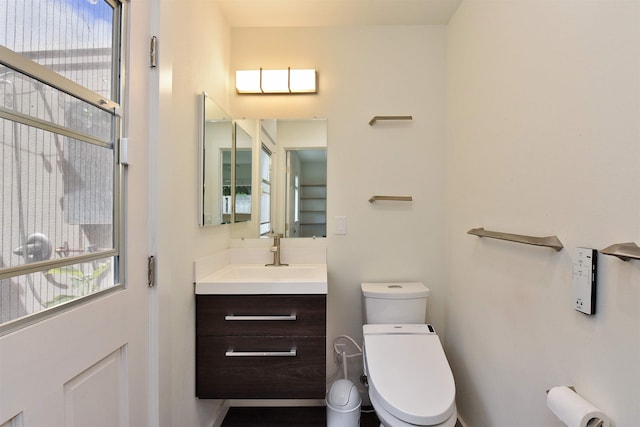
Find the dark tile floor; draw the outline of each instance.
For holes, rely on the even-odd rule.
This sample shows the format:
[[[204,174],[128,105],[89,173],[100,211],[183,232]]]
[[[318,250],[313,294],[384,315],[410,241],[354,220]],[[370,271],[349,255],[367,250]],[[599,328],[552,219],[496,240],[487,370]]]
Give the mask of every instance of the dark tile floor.
[[[290,426],[301,427],[326,427],[326,407],[289,407],[285,408],[277,407],[233,407],[229,409],[221,427],[286,427]],[[361,413],[360,427],[379,427],[379,421],[373,411]],[[363,410],[367,411],[368,407]]]
[[[279,407],[234,407],[230,408],[221,426],[224,427],[326,427],[326,407],[289,407],[285,408]],[[364,407],[361,416],[360,423],[360,427],[379,427],[380,424],[375,414],[371,408]],[[461,427],[461,423],[456,423],[456,427]]]

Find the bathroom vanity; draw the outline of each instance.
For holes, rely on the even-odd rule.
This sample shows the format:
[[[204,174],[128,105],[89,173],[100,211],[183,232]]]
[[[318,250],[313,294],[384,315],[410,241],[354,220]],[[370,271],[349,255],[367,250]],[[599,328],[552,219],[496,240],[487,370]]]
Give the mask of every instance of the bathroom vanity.
[[[326,295],[196,295],[196,388],[198,398],[270,399],[275,398],[317,399],[325,396]]]
[[[325,394],[326,368],[326,311],[327,277],[325,264],[293,265],[282,267],[266,267],[262,264],[229,264],[196,282],[196,395],[200,398],[233,399],[323,399]]]

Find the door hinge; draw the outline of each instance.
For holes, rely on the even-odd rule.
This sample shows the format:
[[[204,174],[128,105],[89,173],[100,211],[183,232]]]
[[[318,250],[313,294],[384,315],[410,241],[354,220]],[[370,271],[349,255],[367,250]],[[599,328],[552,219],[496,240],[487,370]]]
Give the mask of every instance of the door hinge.
[[[149,256],[148,259],[148,286],[150,287],[154,287],[156,282],[155,274],[156,268],[155,261],[155,257],[153,256]]]
[[[152,36],[150,42],[150,48],[149,52],[150,58],[149,57],[150,63],[150,67],[154,69],[157,65],[157,53],[158,55],[157,48],[158,40],[157,36]]]

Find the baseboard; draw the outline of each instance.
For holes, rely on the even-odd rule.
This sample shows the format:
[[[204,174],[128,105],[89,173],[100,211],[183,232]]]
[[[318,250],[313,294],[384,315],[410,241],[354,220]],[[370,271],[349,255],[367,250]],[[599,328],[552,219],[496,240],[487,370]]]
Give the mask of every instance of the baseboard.
[[[225,403],[227,402],[223,402],[223,404],[222,404],[215,420],[212,424],[211,427],[221,427],[223,423],[229,409],[229,406]]]
[[[457,419],[458,419],[458,423],[463,427],[469,427],[468,425],[462,417],[461,417],[459,413]]]

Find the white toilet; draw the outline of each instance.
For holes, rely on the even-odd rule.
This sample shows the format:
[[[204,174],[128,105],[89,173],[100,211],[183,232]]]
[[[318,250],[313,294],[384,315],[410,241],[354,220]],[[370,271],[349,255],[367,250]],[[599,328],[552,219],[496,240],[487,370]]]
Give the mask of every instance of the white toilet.
[[[442,427],[454,427],[457,419],[454,379],[440,341],[432,326],[425,324],[426,306],[429,289],[421,283],[361,283],[364,300],[365,314],[363,359],[369,390],[370,400],[383,427],[414,427],[419,426]]]

